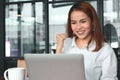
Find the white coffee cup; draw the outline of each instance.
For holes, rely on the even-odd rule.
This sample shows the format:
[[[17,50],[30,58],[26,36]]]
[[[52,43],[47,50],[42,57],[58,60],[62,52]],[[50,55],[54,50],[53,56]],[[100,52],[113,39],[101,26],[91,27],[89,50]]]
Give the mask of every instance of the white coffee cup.
[[[25,80],[25,69],[24,68],[16,67],[14,68],[10,68],[6,70],[5,69],[4,76],[5,80]]]

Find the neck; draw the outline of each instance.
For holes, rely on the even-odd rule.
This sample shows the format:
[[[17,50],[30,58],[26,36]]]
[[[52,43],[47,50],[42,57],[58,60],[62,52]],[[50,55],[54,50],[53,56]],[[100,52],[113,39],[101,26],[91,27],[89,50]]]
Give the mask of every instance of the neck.
[[[87,46],[91,38],[91,36],[85,39],[76,38],[75,43],[76,41],[76,45],[80,48]]]

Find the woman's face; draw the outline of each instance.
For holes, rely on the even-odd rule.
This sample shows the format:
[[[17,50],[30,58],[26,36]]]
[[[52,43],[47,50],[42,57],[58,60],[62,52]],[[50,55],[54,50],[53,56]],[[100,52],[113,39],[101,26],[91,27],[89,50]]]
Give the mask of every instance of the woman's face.
[[[80,39],[88,39],[91,35],[91,28],[92,28],[91,24],[91,20],[90,19],[84,12],[80,11],[73,11],[71,14],[71,18],[70,16],[71,22],[71,27],[74,34]]]

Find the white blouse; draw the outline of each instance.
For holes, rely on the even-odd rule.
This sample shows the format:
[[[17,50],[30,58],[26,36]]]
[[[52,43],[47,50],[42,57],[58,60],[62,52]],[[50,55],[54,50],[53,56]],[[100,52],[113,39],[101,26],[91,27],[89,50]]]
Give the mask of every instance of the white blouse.
[[[75,38],[67,38],[66,40],[65,38],[64,44],[64,48],[63,46],[62,53],[65,54],[83,54],[84,56],[84,60],[85,72],[86,80],[118,80],[117,75],[117,59],[115,54],[112,48],[106,43],[105,42],[103,46],[99,51],[95,52],[90,51],[94,49],[96,44],[95,43],[94,41],[90,43],[89,47],[89,51],[85,45],[83,48],[78,48],[75,42]]]

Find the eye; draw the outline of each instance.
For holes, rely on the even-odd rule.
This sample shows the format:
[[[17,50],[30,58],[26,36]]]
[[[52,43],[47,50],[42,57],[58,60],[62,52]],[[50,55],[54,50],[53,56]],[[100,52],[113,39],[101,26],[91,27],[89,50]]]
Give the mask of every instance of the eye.
[[[71,22],[71,24],[77,24],[75,22]]]
[[[76,24],[76,22],[75,21],[71,21],[71,24]]]
[[[80,22],[83,23],[88,22],[84,20],[82,21]]]

